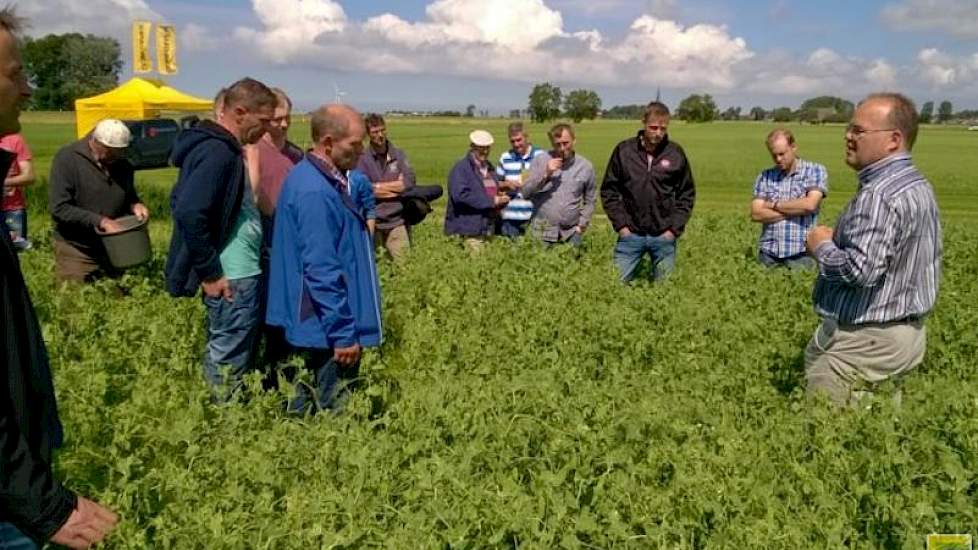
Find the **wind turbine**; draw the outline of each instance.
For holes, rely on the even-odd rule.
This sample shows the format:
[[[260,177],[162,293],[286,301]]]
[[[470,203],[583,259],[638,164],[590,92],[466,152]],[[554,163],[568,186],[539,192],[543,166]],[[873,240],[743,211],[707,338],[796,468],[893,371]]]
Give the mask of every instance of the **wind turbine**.
[[[335,94],[334,103],[337,104],[343,104],[342,97],[348,94],[346,91],[341,91],[337,83],[334,81],[333,85]]]

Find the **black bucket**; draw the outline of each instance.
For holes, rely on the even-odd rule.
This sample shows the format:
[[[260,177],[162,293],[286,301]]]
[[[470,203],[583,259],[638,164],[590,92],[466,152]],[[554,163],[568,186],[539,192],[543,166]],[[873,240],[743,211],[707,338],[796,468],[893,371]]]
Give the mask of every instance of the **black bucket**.
[[[151,246],[148,231],[148,220],[141,220],[133,214],[113,220],[123,227],[121,231],[113,233],[106,233],[98,231],[110,262],[116,269],[122,269],[130,267],[146,262],[151,256]]]

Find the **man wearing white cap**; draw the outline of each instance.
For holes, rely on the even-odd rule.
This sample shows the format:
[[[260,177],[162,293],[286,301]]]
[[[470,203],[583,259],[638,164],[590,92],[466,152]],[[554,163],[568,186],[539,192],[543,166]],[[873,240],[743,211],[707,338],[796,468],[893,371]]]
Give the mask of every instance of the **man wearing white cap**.
[[[135,192],[133,166],[123,157],[131,138],[130,130],[120,120],[106,119],[101,121],[89,135],[74,143],[62,147],[52,161],[48,187],[49,207],[54,223],[54,247],[57,278],[62,281],[86,282],[101,274],[114,274],[97,231],[111,233],[122,229],[115,219],[132,214],[145,221],[150,214]]]
[[[498,210],[509,202],[509,196],[499,193],[499,182],[497,174],[488,160],[491,148],[494,141],[492,135],[484,130],[475,130],[469,134],[470,148],[468,154],[456,163],[448,178],[448,200],[444,228],[445,234],[462,236],[470,250],[478,250],[492,231]]]

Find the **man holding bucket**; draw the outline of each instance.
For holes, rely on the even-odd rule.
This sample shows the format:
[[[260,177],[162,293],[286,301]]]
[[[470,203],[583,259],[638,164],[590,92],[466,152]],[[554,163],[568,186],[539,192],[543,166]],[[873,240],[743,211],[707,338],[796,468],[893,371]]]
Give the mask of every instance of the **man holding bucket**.
[[[103,119],[89,135],[74,143],[64,146],[55,156],[52,162],[48,188],[49,207],[54,223],[54,236],[53,245],[56,263],[56,276],[61,281],[83,282],[90,281],[100,275],[114,276],[117,272],[110,263],[99,233],[110,234],[126,229],[117,219],[132,214],[142,221],[148,219],[149,211],[139,198],[134,187],[134,171],[132,165],[123,157],[131,138],[130,130],[119,120]]]

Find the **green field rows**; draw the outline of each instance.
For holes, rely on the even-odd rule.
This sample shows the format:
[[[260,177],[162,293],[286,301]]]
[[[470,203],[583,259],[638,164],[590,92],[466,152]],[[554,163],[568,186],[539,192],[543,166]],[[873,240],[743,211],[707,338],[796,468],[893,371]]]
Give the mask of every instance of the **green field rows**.
[[[256,393],[249,402],[222,408],[209,406],[201,372],[205,314],[198,300],[173,300],[163,292],[162,268],[170,231],[167,204],[175,170],[140,172],[136,184],[152,211],[153,261],[124,276],[131,295],[118,299],[107,282],[81,288],[59,288],[54,284],[44,178],[54,151],[74,135],[63,117],[27,115],[25,130],[43,180],[30,193],[34,249],[21,257],[49,346],[68,442],[56,466],[69,485],[119,510],[124,522],[105,548],[863,548],[920,549],[928,532],[978,533],[978,266],[978,194],[972,182],[978,167],[974,133],[935,127],[922,129],[915,158],[938,192],[945,229],[945,274],[937,310],[928,323],[928,354],[923,365],[904,381],[900,408],[884,396],[865,410],[838,412],[804,398],[801,376],[802,350],[817,322],[809,301],[814,274],[763,271],[752,259],[759,229],[746,218],[753,179],[769,162],[762,140],[772,126],[759,123],[673,124],[671,135],[687,149],[698,185],[697,207],[679,249],[676,274],[664,284],[619,285],[610,259],[614,236],[605,219],[596,220],[579,259],[568,250],[543,251],[529,243],[494,242],[474,259],[441,233],[441,208],[415,232],[415,245],[403,267],[381,262],[386,343],[365,356],[363,385],[344,416],[286,420],[279,411],[281,395]],[[389,119],[390,139],[406,150],[422,181],[442,184],[474,127],[487,127],[503,144],[506,120]],[[802,156],[826,164],[831,177],[824,219],[833,220],[853,192],[855,175],[842,162],[842,127],[794,126]],[[578,126],[578,149],[601,171],[615,142],[638,130],[637,122],[597,121]],[[294,141],[307,144],[306,126],[296,123]],[[545,128],[533,124],[530,137],[542,145]]]

